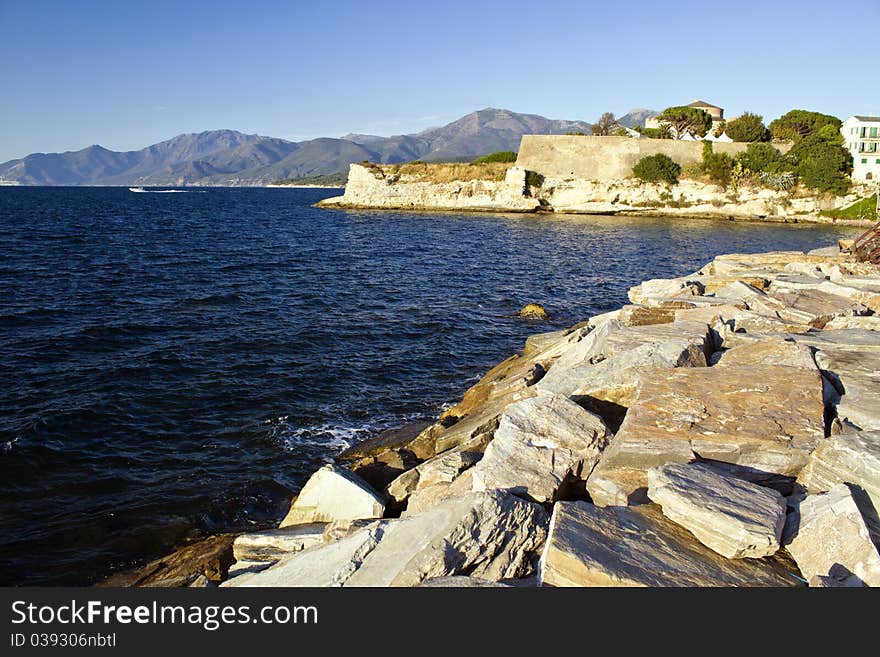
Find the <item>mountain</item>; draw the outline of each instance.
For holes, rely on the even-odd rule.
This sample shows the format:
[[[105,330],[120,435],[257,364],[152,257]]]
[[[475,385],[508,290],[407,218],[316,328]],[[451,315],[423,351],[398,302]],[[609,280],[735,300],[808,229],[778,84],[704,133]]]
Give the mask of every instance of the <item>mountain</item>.
[[[401,163],[418,159],[428,161],[464,161],[496,151],[517,151],[522,134],[563,134],[567,132],[590,132],[590,125],[582,121],[549,119],[537,115],[523,114],[501,109],[488,108],[464,116],[444,126],[431,128],[415,134],[382,137],[373,135],[349,134],[342,138],[322,138],[299,142],[223,130],[181,135],[137,151],[115,152],[96,145],[74,152],[38,154],[0,164],[0,179],[13,180],[25,185],[260,185],[282,179],[313,178],[346,172],[350,163],[367,160],[380,163]]]
[[[628,113],[623,116],[618,118],[617,121],[620,125],[630,128],[643,127],[647,119],[659,115],[660,112],[648,109],[637,108],[629,111]]]

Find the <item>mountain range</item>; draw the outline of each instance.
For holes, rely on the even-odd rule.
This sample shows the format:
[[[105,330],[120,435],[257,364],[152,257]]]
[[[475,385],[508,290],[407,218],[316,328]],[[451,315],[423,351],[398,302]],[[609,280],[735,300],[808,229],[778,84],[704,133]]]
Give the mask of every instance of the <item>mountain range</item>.
[[[466,115],[442,127],[430,128],[419,133],[386,137],[351,133],[340,138],[321,138],[299,142],[226,130],[217,130],[181,135],[136,151],[117,152],[95,145],[76,151],[60,153],[36,153],[0,164],[0,180],[15,181],[22,185],[150,185],[154,186],[205,185],[263,185],[280,180],[341,181],[350,163],[368,160],[379,163],[400,163],[414,160],[433,161],[466,161],[495,151],[516,151],[523,134],[563,134],[569,132],[590,133],[590,123],[576,120],[558,120],[501,109],[487,108]],[[617,120],[628,127],[643,124],[646,117],[657,113],[649,110],[635,110]]]

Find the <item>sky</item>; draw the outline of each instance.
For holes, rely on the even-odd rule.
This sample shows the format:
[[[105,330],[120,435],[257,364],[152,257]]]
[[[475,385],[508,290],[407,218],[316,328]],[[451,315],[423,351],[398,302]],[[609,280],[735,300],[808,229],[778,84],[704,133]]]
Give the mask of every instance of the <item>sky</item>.
[[[724,108],[727,117],[750,111],[763,115],[767,122],[795,107],[847,117],[853,114],[880,115],[877,32],[880,21],[880,0],[773,0],[714,3],[699,1],[560,2],[555,0],[451,1],[212,1],[0,0],[0,162],[37,152],[77,150],[95,143],[114,150],[135,150],[181,133],[227,128],[297,141],[352,132],[386,135],[409,133],[447,123],[473,110],[496,107],[561,119],[596,120],[605,110],[621,115],[638,106],[657,110],[701,99]]]

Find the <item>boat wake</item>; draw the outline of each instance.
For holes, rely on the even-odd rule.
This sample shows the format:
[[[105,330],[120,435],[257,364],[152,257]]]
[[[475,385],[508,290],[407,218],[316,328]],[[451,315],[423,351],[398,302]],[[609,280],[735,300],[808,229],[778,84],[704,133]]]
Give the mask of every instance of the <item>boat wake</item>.
[[[185,193],[189,190],[179,190],[175,189],[167,190],[148,190],[141,187],[130,187],[129,191],[137,193]]]

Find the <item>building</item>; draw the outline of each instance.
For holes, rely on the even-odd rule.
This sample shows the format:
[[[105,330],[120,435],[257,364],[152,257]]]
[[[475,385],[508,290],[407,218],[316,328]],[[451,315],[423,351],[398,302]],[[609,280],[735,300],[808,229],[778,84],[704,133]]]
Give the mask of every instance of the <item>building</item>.
[[[851,153],[853,169],[852,174],[853,180],[868,181],[880,181],[880,117],[854,115],[845,120],[841,127],[841,132],[844,138],[845,146]]]
[[[710,104],[700,100],[695,100],[686,107],[691,107],[705,111],[712,117],[713,124],[710,133],[714,133],[724,122],[724,109]],[[645,122],[645,128],[659,128],[661,125],[658,117],[650,117]],[[678,139],[685,139],[685,136],[682,136]]]

